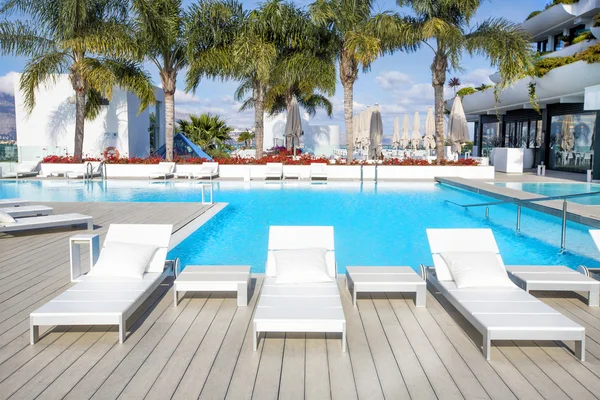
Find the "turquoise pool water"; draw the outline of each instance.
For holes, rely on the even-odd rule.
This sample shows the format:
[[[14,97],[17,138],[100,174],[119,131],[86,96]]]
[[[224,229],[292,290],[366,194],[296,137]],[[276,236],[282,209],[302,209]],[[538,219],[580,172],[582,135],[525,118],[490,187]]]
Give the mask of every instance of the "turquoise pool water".
[[[522,216],[522,233],[515,233],[516,211],[512,205],[490,208],[490,220],[485,220],[483,208],[469,211],[447,204],[445,200],[466,203],[486,201],[490,198],[447,186],[431,183],[385,183],[375,184],[345,183],[311,184],[305,183],[219,182],[213,184],[215,201],[228,203],[227,207],[170,252],[170,257],[180,257],[183,265],[198,264],[250,264],[254,272],[264,272],[269,225],[334,225],[335,231],[336,253],[339,271],[343,273],[348,265],[409,265],[416,269],[420,263],[431,264],[431,258],[425,232],[425,228],[492,228],[494,232],[505,262],[511,264],[562,264],[574,267],[581,264],[599,265],[600,256],[584,226],[569,222],[567,240],[568,253],[559,254],[560,219],[524,208]],[[0,198],[20,197],[40,201],[81,201],[180,202],[201,200],[199,184],[183,182],[156,183],[121,181],[86,184],[79,182],[45,181],[1,181],[0,186]]]
[[[600,185],[589,183],[531,183],[510,182],[506,183],[494,183],[495,185],[542,195],[543,196],[558,196],[583,193],[596,192],[600,192]],[[600,205],[600,194],[590,196],[574,198],[567,200],[586,205]]]

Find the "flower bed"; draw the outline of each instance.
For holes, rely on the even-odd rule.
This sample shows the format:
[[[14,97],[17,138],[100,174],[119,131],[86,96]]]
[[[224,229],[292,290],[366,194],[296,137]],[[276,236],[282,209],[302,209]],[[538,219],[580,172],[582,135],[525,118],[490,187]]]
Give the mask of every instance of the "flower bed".
[[[41,162],[48,164],[77,164],[91,162],[98,162],[102,160],[98,158],[89,157],[85,157],[82,159],[72,156],[63,156],[51,155],[43,158]]]

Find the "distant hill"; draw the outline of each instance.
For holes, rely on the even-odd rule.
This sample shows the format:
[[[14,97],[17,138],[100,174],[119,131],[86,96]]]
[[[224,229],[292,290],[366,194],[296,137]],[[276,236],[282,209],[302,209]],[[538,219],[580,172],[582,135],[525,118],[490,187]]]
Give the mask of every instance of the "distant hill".
[[[0,140],[16,140],[16,129],[15,108],[14,97],[11,95],[3,93],[0,93]]]

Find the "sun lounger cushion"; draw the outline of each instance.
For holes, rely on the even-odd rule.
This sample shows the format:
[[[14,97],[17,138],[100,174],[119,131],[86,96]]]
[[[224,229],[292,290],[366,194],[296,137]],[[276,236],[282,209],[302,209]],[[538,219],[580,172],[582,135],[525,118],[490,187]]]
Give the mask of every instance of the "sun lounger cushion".
[[[481,287],[513,287],[515,286],[509,278],[504,266],[498,258],[497,254],[492,252],[447,252],[441,254],[458,288]]]
[[[16,221],[12,216],[5,212],[0,210],[0,225],[7,223],[15,223]]]
[[[104,247],[97,262],[92,270],[87,275],[99,277],[102,276],[135,278],[141,279],[156,251],[157,247],[153,245],[135,243],[115,242],[108,242]]]
[[[287,283],[308,283],[331,282],[333,281],[328,272],[326,258],[327,249],[321,248],[315,248],[313,249],[305,249],[277,250],[273,252],[275,260],[277,274],[276,279],[276,283],[280,284]]]

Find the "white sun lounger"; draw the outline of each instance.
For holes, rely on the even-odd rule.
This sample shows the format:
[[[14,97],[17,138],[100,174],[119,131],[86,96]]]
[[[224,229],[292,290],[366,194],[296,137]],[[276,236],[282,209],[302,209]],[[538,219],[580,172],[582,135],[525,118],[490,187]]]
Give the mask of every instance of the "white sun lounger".
[[[8,207],[0,208],[0,211],[4,212],[8,214],[14,218],[29,217],[49,215],[53,214],[53,208],[51,207],[40,205],[23,205],[25,206],[13,207]]]
[[[507,271],[515,283],[528,293],[530,290],[545,291],[581,291],[588,292],[588,306],[599,307],[600,282],[582,273],[565,266],[544,266],[534,265],[530,266],[506,266]]]
[[[0,199],[0,207],[17,207],[27,205],[30,203],[28,200],[23,200],[16,198],[12,198],[10,199]]]
[[[39,162],[36,161],[32,162],[27,162],[19,163],[16,168],[16,171],[12,172],[3,173],[3,177],[8,178],[12,177],[15,178],[30,177],[37,176],[39,172],[37,170]]]
[[[93,217],[75,213],[69,214],[60,214],[22,218],[16,218],[16,222],[0,223],[0,233],[5,232],[13,232],[36,229],[51,228],[81,225],[86,225],[88,230],[93,230]]]
[[[598,279],[598,275],[600,275],[600,266],[580,266],[580,267],[586,275]],[[600,229],[590,229],[589,232],[598,250],[600,250]]]
[[[166,268],[166,257],[171,236],[172,225],[128,224],[111,224],[103,246],[112,241],[155,245],[159,247],[142,278],[138,279],[133,278],[74,275],[74,279],[77,283],[66,291],[30,314],[31,336],[31,344],[35,344],[39,337],[39,326],[70,325],[119,325],[119,340],[122,344],[126,337],[126,321],[161,283],[170,274],[171,264]]]
[[[434,269],[428,268],[427,279],[483,336],[483,353],[488,361],[490,357],[492,340],[575,340],[575,352],[577,357],[583,361],[585,357],[585,329],[538,299],[517,287],[472,287],[459,289],[453,280],[438,280]],[[466,252],[475,251],[496,253],[501,261],[501,257],[491,229],[427,229],[429,243],[436,268],[447,268],[441,254],[447,252]]]
[[[261,332],[334,332],[342,334],[342,351],[346,350],[346,323],[339,290],[337,283],[337,268],[335,260],[334,235],[333,227],[329,226],[306,227],[284,226],[270,226],[266,272],[266,276],[253,320],[253,342],[255,352]],[[326,259],[328,272],[332,279],[332,283],[277,284],[275,278],[277,274],[273,252],[277,250],[304,249],[311,248],[327,248]]]
[[[157,166],[155,171],[149,175],[149,179],[166,179],[171,178],[174,176],[175,162],[160,162]]]
[[[204,162],[200,171],[194,173],[192,177],[200,179],[207,178],[211,180],[214,178],[219,176],[219,163],[215,162]]]
[[[311,163],[310,168],[310,180],[326,180],[328,179],[327,170],[327,164],[323,163]]]
[[[281,180],[283,177],[283,164],[281,163],[267,163],[266,166],[265,179],[274,178]]]
[[[64,173],[67,179],[82,179],[86,177],[87,171],[87,164],[80,165],[79,164],[76,169],[69,171]],[[98,177],[102,176],[102,170],[101,172],[102,164],[99,162],[92,163],[91,178]]]

